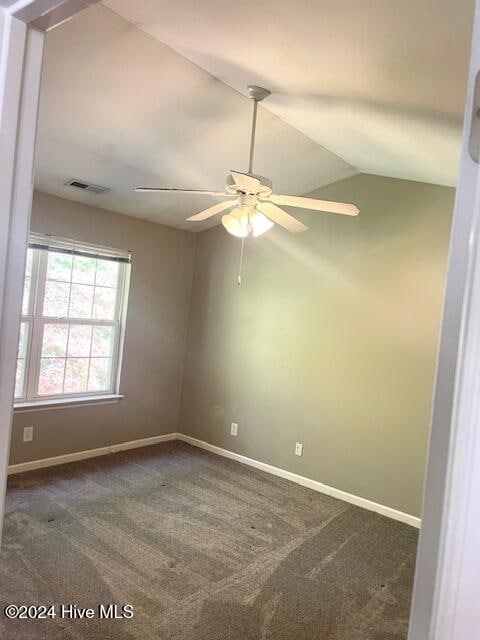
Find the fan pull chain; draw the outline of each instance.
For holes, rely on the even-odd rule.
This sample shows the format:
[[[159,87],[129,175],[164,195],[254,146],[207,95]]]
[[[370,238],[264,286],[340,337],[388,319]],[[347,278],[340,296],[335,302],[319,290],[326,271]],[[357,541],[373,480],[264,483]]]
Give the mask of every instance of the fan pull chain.
[[[241,272],[242,272],[243,262],[244,247],[245,241],[245,237],[242,237],[241,246],[239,268],[237,280],[237,285],[241,285],[242,281]]]

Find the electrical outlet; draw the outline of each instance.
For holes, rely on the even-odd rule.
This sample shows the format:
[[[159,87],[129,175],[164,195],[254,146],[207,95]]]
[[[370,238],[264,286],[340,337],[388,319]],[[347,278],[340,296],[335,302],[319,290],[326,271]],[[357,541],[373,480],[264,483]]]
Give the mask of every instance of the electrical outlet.
[[[231,425],[230,434],[233,436],[237,436],[238,434],[238,424],[236,423],[231,423]]]
[[[29,427],[24,427],[23,432],[23,442],[29,442],[33,441],[33,435],[34,427],[32,426],[27,426]]]
[[[298,456],[302,456],[303,454],[303,444],[298,442],[297,442],[295,446],[295,455]]]

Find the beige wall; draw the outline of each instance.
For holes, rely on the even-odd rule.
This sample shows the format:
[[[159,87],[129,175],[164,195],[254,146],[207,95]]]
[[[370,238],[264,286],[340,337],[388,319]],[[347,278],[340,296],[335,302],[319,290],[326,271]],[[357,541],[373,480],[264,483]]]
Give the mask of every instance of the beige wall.
[[[243,285],[235,284],[240,244],[220,227],[195,235],[40,193],[34,195],[31,230],[132,250],[134,256],[125,342],[121,391],[126,397],[117,404],[15,413],[10,463],[58,455],[179,430],[212,443],[295,472],[371,500],[418,516],[420,509],[436,352],[454,189],[359,174],[316,192],[319,197],[358,202],[362,211],[358,218],[295,212],[311,228],[305,234],[291,235],[279,228],[246,244]],[[22,443],[23,426],[35,425],[34,443]],[[303,458],[292,455],[296,440],[304,443]],[[239,422],[239,437],[229,436],[230,422]],[[188,325],[188,350],[185,356]]]
[[[454,189],[361,174],[318,191],[319,197],[357,202],[362,210],[358,218],[297,212],[310,231],[294,236],[278,228],[246,244],[243,285],[235,284],[240,244],[219,226],[198,236],[180,428],[192,436],[320,481],[337,488],[414,515],[420,514],[422,489],[448,243],[454,196]],[[230,422],[239,422],[239,437],[229,437]],[[304,443],[304,457],[293,455],[296,440]]]
[[[193,234],[40,193],[34,193],[31,228],[35,231],[133,251],[133,259],[120,392],[126,396],[118,404],[60,409],[14,414],[10,464],[73,452],[175,431],[177,426],[185,350],[188,311],[195,243]],[[34,425],[35,434],[33,443],[22,443],[23,426]]]

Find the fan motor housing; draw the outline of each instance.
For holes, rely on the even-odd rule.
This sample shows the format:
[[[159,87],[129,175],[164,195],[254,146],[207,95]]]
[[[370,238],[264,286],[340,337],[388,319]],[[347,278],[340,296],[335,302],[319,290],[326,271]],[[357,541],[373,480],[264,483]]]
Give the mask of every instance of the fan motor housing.
[[[247,174],[260,181],[260,185],[258,187],[255,192],[247,192],[251,195],[262,197],[268,197],[272,192],[272,183],[270,179],[266,177],[251,173],[253,174]],[[240,195],[246,193],[246,192],[239,187],[235,182],[232,176],[229,174],[227,177],[226,182],[225,189],[227,193]]]

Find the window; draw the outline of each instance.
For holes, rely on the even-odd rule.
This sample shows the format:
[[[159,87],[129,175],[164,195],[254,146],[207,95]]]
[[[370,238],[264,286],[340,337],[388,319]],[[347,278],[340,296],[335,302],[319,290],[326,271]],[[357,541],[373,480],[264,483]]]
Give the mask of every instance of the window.
[[[30,239],[27,258],[16,375],[15,396],[16,401],[32,401],[63,397],[90,396],[117,392],[119,362],[126,303],[126,290],[130,257],[128,253],[33,234]]]

